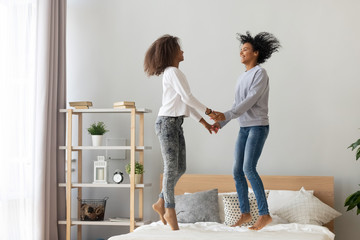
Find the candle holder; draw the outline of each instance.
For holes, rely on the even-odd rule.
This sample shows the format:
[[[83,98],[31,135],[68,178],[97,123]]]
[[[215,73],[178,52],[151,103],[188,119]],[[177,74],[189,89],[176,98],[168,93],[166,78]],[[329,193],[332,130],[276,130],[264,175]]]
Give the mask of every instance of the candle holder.
[[[105,156],[97,156],[97,161],[94,161],[94,179],[93,183],[99,184],[107,184],[107,163],[105,160]]]

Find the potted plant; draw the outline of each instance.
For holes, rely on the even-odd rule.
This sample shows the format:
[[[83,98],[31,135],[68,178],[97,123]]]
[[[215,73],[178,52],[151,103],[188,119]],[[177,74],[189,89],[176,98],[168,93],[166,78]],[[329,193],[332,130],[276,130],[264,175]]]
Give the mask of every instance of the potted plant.
[[[92,140],[93,146],[100,146],[102,145],[102,141],[103,135],[107,132],[108,132],[104,123],[102,122],[96,122],[92,124],[91,124],[89,128],[87,129],[90,135],[91,133],[92,137]]]
[[[141,177],[144,172],[144,166],[140,163],[136,161],[135,164],[135,184],[139,184],[141,181]],[[126,171],[129,175],[131,172],[131,167],[130,163],[128,163],[125,168]]]
[[[358,191],[354,193],[350,195],[349,195],[345,201],[345,208],[347,205],[347,211],[351,210],[356,207],[357,207],[357,215],[359,215],[360,213],[360,191]],[[351,148],[352,151],[356,149],[357,147],[356,154],[356,159],[357,161],[360,157],[360,139],[357,140],[357,141],[351,144],[348,148]]]

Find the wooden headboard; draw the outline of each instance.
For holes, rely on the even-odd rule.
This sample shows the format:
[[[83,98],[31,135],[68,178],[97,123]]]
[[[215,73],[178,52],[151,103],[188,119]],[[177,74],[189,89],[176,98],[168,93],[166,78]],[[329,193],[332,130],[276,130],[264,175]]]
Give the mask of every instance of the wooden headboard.
[[[314,190],[314,195],[329,206],[334,207],[334,177],[330,176],[261,176],[265,189],[270,190],[300,190],[301,186],[308,190]],[[184,174],[178,182],[175,188],[175,194],[178,195],[183,194],[186,192],[197,192],[217,188],[219,192],[235,192],[236,190],[234,180],[231,175],[214,175],[192,174]],[[332,221],[324,226],[328,227],[334,233],[334,221]],[[162,174],[160,180],[160,189],[162,185]],[[249,188],[251,186],[248,181]]]

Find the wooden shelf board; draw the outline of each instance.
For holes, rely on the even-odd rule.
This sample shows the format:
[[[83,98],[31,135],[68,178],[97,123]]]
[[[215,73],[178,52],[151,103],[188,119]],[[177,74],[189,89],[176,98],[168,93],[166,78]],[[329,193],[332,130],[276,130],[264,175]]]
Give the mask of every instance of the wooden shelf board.
[[[124,183],[117,184],[113,183],[103,184],[83,183],[72,183],[72,187],[75,188],[130,188],[130,184],[122,184]],[[136,184],[135,188],[139,189],[147,187],[151,187],[153,185],[150,183],[146,183],[142,184]],[[66,183],[59,183],[58,186],[61,187],[66,187]]]
[[[103,221],[81,221],[76,219],[72,219],[71,222],[72,225],[87,225],[112,226],[130,226],[130,220],[126,221],[120,221],[122,222],[114,221],[105,220]],[[151,221],[137,221],[135,224],[135,226],[140,226],[151,223],[149,222]],[[59,219],[58,224],[66,224],[66,220],[60,220]]]
[[[131,146],[74,146],[73,145],[72,150],[131,150]],[[153,148],[150,146],[136,146],[136,151],[150,150]],[[59,146],[59,149],[62,150],[66,150],[67,148],[67,146]]]
[[[72,109],[73,111],[73,113],[131,113],[131,110],[133,109],[123,109],[105,108],[90,108],[88,109]],[[152,111],[152,110],[145,108],[136,108],[136,113],[151,113]],[[66,113],[68,109],[60,109],[59,112]]]

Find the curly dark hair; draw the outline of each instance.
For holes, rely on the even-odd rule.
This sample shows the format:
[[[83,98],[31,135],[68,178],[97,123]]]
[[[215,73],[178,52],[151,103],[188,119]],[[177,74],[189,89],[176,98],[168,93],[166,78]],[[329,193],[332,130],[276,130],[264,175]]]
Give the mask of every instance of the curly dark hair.
[[[144,70],[148,76],[156,75],[160,75],[167,67],[172,65],[175,58],[178,53],[179,48],[180,50],[179,38],[166,34],[156,40],[150,47],[147,51],[145,55],[144,64]]]
[[[252,46],[254,51],[258,51],[259,53],[257,61],[259,64],[263,63],[268,59],[271,57],[272,53],[277,52],[280,47],[281,47],[280,43],[276,37],[272,34],[267,32],[261,32],[254,37],[253,38],[248,30],[246,33],[247,34],[243,34],[237,33],[237,39],[242,43],[240,44],[250,43]]]

